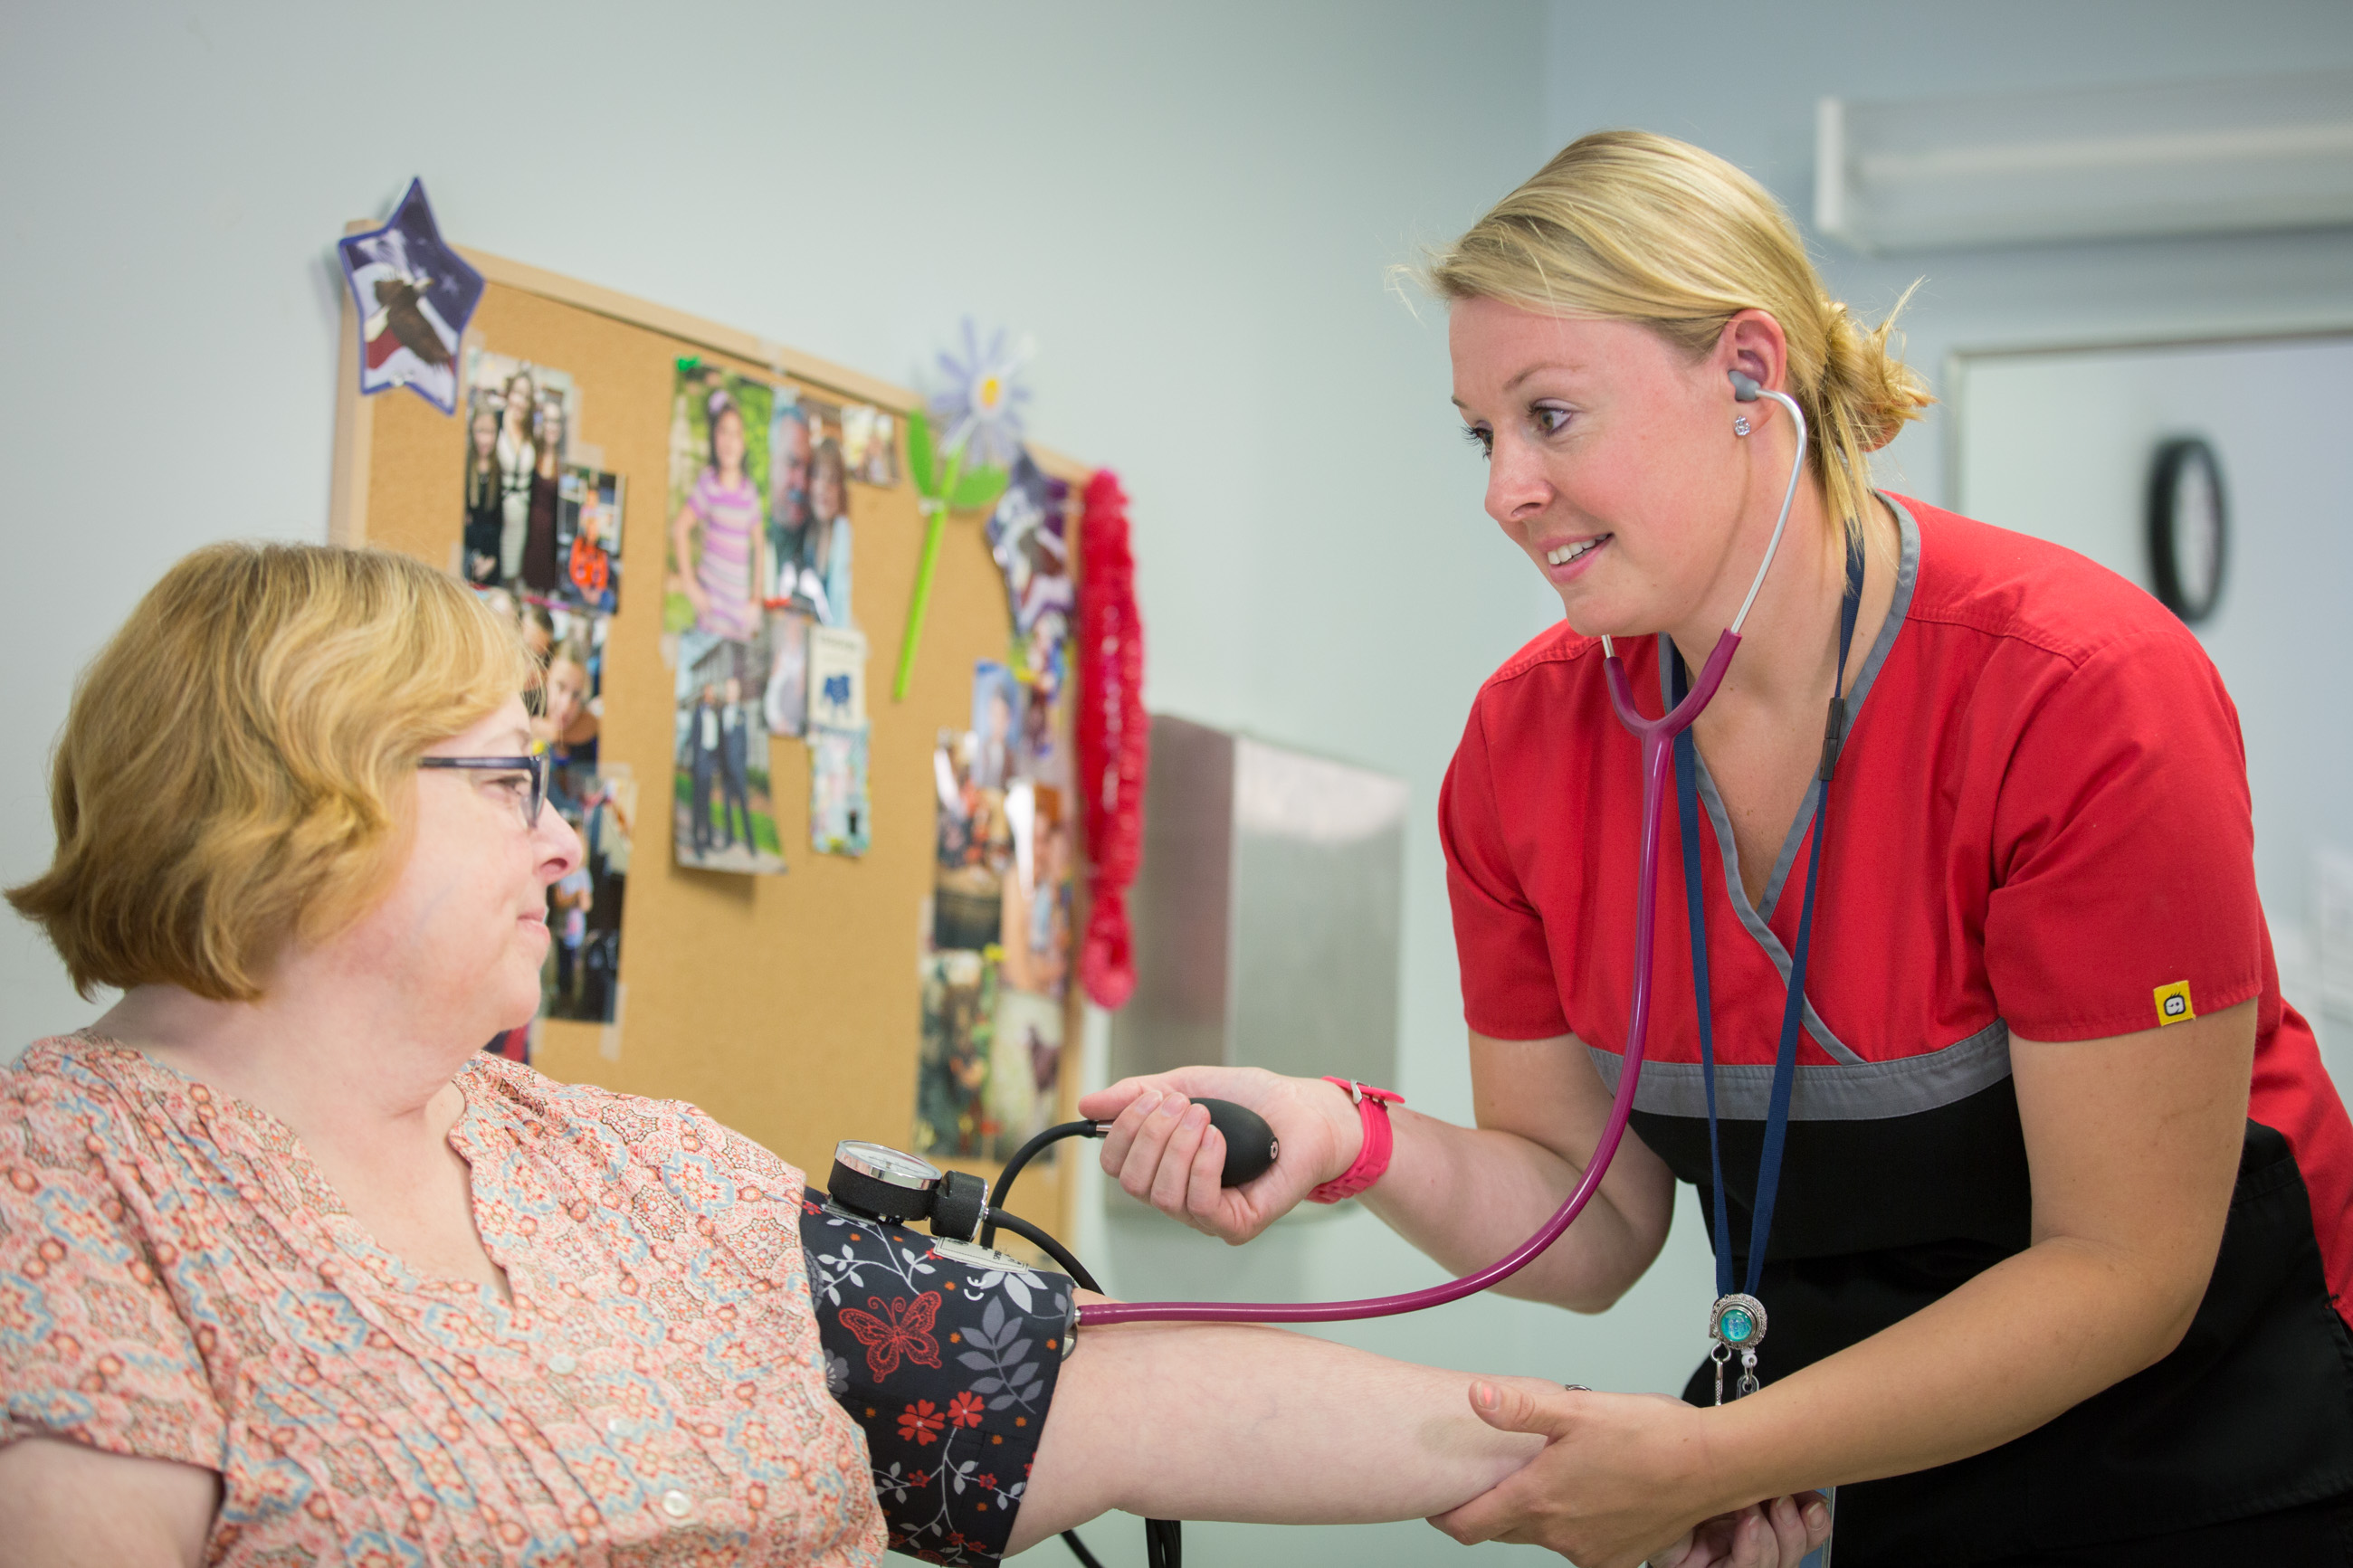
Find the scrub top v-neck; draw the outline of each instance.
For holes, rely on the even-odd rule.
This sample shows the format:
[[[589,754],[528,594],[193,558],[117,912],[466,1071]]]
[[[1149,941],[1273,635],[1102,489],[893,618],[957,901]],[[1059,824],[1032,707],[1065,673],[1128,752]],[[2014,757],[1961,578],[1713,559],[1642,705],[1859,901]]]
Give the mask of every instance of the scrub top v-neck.
[[[1917,1310],[2028,1244],[2031,1194],[2009,1057],[2010,1032],[2050,1042],[2126,1035],[2162,1024],[2168,992],[2208,1012],[2258,1001],[2257,1061],[2242,1173],[2214,1285],[2179,1351],[2017,1442],[1942,1468],[1841,1489],[1841,1568],[1967,1563],[2193,1527],[2353,1490],[2353,1135],[2305,1021],[2282,1004],[2253,875],[2250,809],[2235,711],[2194,637],[2133,585],[2058,548],[1891,496],[1902,541],[1894,600],[1856,679],[1824,854],[1788,1133],[1762,1289],[1773,1317],[1760,1367],[1768,1384]],[[1598,643],[1558,626],[1532,642],[1482,688],[1440,803],[1468,1025],[1493,1038],[1577,1038],[1614,1090],[1630,994],[1641,783],[1635,745],[1609,712]],[[1721,797],[1702,766],[1700,843],[1727,1213],[1741,1266],[1796,923],[1806,809],[1752,905]],[[1631,1125],[1677,1174],[1712,1196],[1690,949],[1680,921],[1661,920],[1652,1031]],[[1664,690],[1657,647],[1621,644],[1638,689]],[[1672,868],[1684,847],[1671,816],[1661,860]]]

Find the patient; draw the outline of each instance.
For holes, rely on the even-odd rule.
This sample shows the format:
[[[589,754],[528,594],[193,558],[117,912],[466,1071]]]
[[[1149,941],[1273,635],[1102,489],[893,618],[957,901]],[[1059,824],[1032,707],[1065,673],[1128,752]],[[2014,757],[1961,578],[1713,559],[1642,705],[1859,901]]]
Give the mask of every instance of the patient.
[[[544,794],[521,693],[539,674],[518,634],[449,577],[388,552],[220,545],[174,566],[84,676],[54,763],[55,864],[9,899],[47,929],[78,985],[125,992],[92,1029],[34,1044],[0,1083],[0,1563],[305,1562],[873,1563],[889,1544],[942,1562],[988,1561],[1113,1508],[1150,1516],[1312,1523],[1427,1517],[1467,1501],[1525,1462],[1539,1440],[1489,1428],[1471,1405],[1472,1380],[1268,1329],[1155,1326],[1092,1331],[1066,1362],[1069,1282],[1043,1271],[976,1270],[902,1245],[816,1202],[797,1172],[691,1107],[560,1083],[476,1048],[537,1008],[547,889],[576,867],[582,849]],[[1707,1523],[1660,1564],[1795,1563],[1794,1514],[1751,1510]]]

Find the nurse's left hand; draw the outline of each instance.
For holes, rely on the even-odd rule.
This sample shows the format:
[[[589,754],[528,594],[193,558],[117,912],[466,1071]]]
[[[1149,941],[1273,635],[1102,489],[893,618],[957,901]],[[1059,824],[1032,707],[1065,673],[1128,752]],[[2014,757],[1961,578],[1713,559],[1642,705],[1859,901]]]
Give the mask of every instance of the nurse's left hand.
[[[1493,1540],[1547,1547],[1582,1568],[1634,1568],[1647,1561],[1655,1568],[1792,1568],[1829,1533],[1828,1510],[1817,1493],[1775,1499],[1723,1513],[1711,1513],[1703,1413],[1671,1398],[1575,1391],[1537,1396],[1521,1386],[1480,1383],[1472,1388],[1472,1407],[1491,1426],[1545,1436],[1548,1445],[1536,1458],[1497,1487],[1430,1522],[1464,1544]]]

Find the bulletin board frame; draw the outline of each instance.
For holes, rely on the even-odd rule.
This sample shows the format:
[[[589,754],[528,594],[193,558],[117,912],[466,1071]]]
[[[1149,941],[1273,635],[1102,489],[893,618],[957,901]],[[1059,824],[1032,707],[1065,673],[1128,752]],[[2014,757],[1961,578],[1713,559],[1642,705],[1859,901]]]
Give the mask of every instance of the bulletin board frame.
[[[694,870],[675,863],[672,812],[649,808],[670,796],[673,705],[661,632],[671,404],[677,362],[689,356],[833,403],[864,403],[898,415],[923,405],[915,391],[744,331],[493,254],[459,247],[486,282],[459,352],[477,346],[568,374],[578,395],[573,456],[626,479],[620,596],[608,636],[599,762],[628,764],[641,799],[623,919],[619,1009],[612,1026],[545,1019],[537,1027],[533,1064],[553,1078],[694,1103],[823,1183],[836,1140],[859,1137],[906,1148],[913,1127],[920,1040],[922,921],[936,863],[932,752],[939,731],[968,728],[975,661],[1005,658],[1013,629],[1002,579],[975,513],[950,517],[909,696],[894,703],[889,689],[924,531],[897,425],[902,480],[895,488],[851,486],[856,617],[867,638],[871,848],[859,858],[813,853],[808,844],[808,750],[797,741],[771,740],[770,778],[787,870],[768,877]],[[357,310],[343,289],[329,540],[397,549],[446,570],[454,567],[463,512],[464,422],[401,390],[361,395]],[[1074,950],[1084,919],[1083,850],[1074,821],[1072,952],[1051,1121],[1076,1118],[1083,1022]],[[1024,1173],[1019,1209],[1067,1236],[1076,1223],[1078,1148],[1067,1146]],[[1085,464],[1031,443],[1030,458],[1078,495],[1092,473]],[[1082,574],[1074,505],[1068,531],[1073,576]],[[994,1163],[934,1160],[994,1176]]]

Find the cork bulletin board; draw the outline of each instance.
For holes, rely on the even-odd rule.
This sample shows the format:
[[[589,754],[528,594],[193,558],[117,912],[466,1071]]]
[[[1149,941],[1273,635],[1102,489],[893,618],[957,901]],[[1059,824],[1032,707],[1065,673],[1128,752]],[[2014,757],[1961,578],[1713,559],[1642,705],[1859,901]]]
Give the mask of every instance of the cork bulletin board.
[[[921,1019],[920,925],[934,877],[935,795],[932,755],[938,731],[969,727],[976,660],[1004,658],[1012,625],[1002,579],[974,513],[950,518],[912,683],[904,701],[892,701],[890,686],[924,534],[913,485],[849,487],[855,549],[854,616],[869,644],[871,849],[857,858],[809,850],[809,749],[797,740],[769,740],[774,815],[789,870],[754,877],[680,868],[673,859],[669,797],[673,750],[673,673],[660,645],[675,367],[683,356],[799,389],[807,396],[901,411],[921,405],[913,391],[670,310],[470,249],[487,286],[464,343],[567,373],[578,395],[573,444],[626,481],[619,601],[606,644],[600,758],[628,764],[641,791],[623,925],[620,1014],[613,1026],[544,1019],[533,1064],[554,1078],[695,1103],[823,1182],[836,1140],[856,1136],[906,1148],[914,1115]],[[331,533],[336,542],[396,548],[446,570],[456,562],[464,512],[465,422],[399,390],[364,398],[356,390],[356,322],[345,294]],[[1017,1208],[1065,1234],[1074,1217],[1068,1153],[1023,1175]],[[1076,983],[1069,987],[1056,1121],[1075,1116],[1081,1039]],[[1033,444],[1032,460],[1079,491],[1089,470]]]

